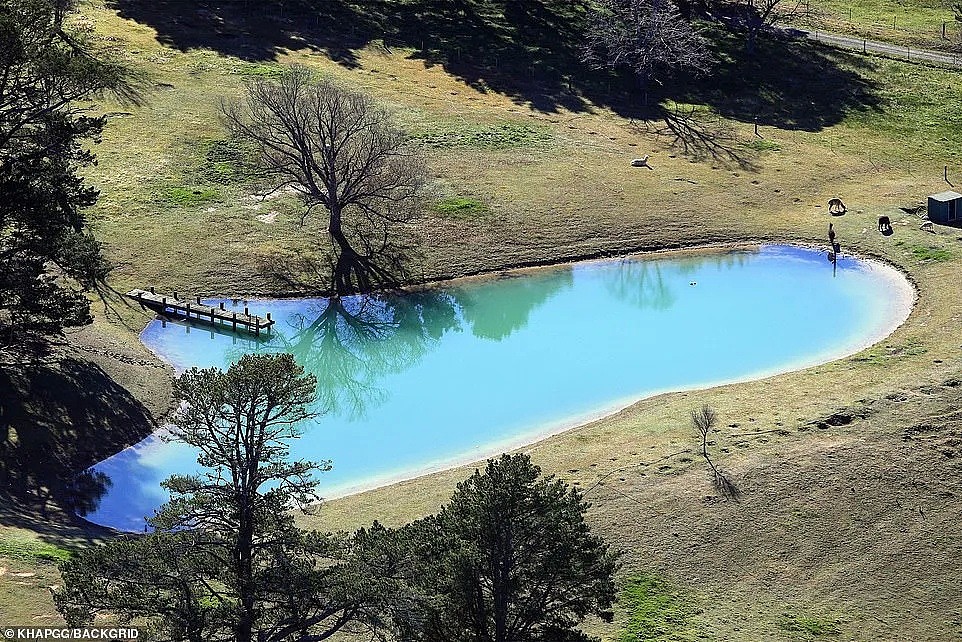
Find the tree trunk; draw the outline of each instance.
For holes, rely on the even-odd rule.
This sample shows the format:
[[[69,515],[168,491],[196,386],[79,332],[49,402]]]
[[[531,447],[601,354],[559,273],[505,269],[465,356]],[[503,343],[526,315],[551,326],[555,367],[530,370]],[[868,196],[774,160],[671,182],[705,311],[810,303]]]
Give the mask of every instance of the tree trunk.
[[[513,550],[512,532],[508,526],[502,540],[497,543],[495,573],[493,580],[493,592],[495,631],[495,642],[508,642],[508,609],[511,598],[511,588],[510,581]]]
[[[367,261],[351,245],[343,231],[341,211],[339,208],[332,208],[329,224],[329,233],[335,245],[336,259],[331,277],[334,293],[338,295],[347,295],[365,291],[370,288],[370,282]]]

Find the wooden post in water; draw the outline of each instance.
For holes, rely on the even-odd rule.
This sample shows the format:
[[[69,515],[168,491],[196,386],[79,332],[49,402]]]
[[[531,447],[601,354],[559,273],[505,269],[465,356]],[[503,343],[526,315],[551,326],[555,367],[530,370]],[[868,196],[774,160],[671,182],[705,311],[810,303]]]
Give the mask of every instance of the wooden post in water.
[[[260,333],[260,328],[259,317],[254,316],[255,328],[255,337],[259,337]]]
[[[186,314],[186,320],[189,325],[190,320],[191,310],[191,303],[187,303],[186,306],[185,310]]]
[[[237,313],[233,311],[232,326],[233,329],[236,333],[237,325]]]
[[[244,311],[244,315],[246,316],[250,316],[249,309],[247,306],[245,306]]]
[[[225,310],[225,303],[223,302],[222,301],[219,305],[220,310]]]

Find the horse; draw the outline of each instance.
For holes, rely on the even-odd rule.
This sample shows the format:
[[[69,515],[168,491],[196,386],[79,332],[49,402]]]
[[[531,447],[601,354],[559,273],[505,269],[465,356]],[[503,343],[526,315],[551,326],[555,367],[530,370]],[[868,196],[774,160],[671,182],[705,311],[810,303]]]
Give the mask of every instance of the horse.
[[[840,198],[831,198],[828,204],[829,206],[829,212],[834,215],[839,215],[843,214],[847,211],[846,207]]]

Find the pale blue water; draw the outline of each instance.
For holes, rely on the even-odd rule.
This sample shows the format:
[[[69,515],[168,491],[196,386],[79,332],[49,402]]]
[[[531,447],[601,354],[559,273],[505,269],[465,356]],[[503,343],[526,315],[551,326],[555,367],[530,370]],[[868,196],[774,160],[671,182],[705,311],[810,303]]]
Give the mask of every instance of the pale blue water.
[[[908,316],[912,288],[893,269],[851,259],[840,259],[836,275],[823,253],[786,246],[766,246],[758,250],[658,259],[596,261],[490,279],[462,282],[426,292],[399,296],[352,297],[333,304],[325,299],[253,301],[248,306],[259,315],[271,311],[277,322],[269,342],[214,332],[202,327],[152,321],[141,337],[147,346],[181,370],[193,366],[226,366],[244,353],[288,351],[318,379],[318,408],[326,411],[293,446],[294,457],[333,461],[334,469],[322,476],[321,495],[329,495],[407,475],[456,460],[482,457],[655,392],[742,380],[811,365],[847,354],[888,334]],[[144,518],[166,499],[158,483],[170,474],[196,470],[191,449],[152,437],[94,467],[111,478],[111,485],[90,520],[120,528],[140,531]]]

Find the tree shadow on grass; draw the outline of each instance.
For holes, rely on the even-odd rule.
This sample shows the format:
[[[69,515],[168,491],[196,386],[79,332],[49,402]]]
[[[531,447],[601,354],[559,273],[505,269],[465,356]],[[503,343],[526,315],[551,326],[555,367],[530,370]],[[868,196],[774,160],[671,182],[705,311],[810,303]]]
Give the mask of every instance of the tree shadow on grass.
[[[746,55],[741,39],[715,31],[712,39],[717,62],[710,76],[695,82],[685,81],[670,83],[663,87],[662,95],[674,101],[708,105],[718,115],[737,121],[775,127],[786,130],[816,132],[841,122],[853,111],[878,109],[881,102],[876,85],[870,76],[874,63],[856,53],[829,48],[797,38],[788,37],[759,39],[753,56]]]
[[[53,512],[82,515],[94,510],[111,481],[101,474],[85,472],[93,464],[139,440],[157,426],[146,408],[95,364],[71,356],[34,363],[0,364],[0,497],[32,511],[45,519]]]
[[[581,60],[588,0],[279,0],[256,2],[246,0],[111,0],[121,16],[155,28],[162,43],[180,50],[209,49],[252,62],[275,62],[285,50],[311,49],[347,67],[359,66],[357,51],[377,41],[389,50],[396,47],[414,50],[410,55],[428,66],[437,66],[479,90],[496,92],[541,112],[588,111],[594,106],[610,108],[623,116],[641,119],[659,116],[657,109],[645,108],[635,80],[629,75],[589,69]],[[658,99],[704,103],[721,115],[746,122],[758,118],[761,124],[812,131],[840,122],[848,112],[877,104],[873,84],[858,71],[866,64],[859,56],[828,49],[800,39],[760,40],[752,57],[746,54],[743,41],[716,27],[711,30],[719,62],[710,76],[702,79],[681,78],[660,88]]]

